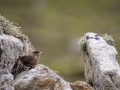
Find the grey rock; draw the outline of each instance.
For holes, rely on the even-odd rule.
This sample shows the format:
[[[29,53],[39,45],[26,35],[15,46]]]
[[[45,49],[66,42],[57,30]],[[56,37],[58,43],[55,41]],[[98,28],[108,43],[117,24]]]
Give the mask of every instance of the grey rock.
[[[86,51],[85,56],[84,54],[86,64],[85,69],[85,73],[86,79],[89,84],[94,87],[95,90],[120,90],[120,68],[118,63],[116,59],[116,57],[118,53],[115,48],[114,46],[110,45],[99,35],[95,33],[87,33],[84,35],[85,39],[86,47]]]

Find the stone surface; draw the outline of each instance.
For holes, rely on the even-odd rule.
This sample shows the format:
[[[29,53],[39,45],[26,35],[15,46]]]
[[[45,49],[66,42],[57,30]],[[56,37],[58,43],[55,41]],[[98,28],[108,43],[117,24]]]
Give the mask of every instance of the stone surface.
[[[47,67],[43,65],[38,64],[36,67],[28,71],[26,71],[20,74],[15,80],[15,89],[18,90],[72,90],[69,84],[69,83],[64,80],[53,71],[51,70]]]
[[[94,90],[90,85],[85,82],[79,81],[74,82],[76,83],[72,83],[70,84],[73,90]]]
[[[94,90],[90,85],[84,82],[78,81],[74,83],[70,83],[66,81],[63,79],[52,70],[45,66],[40,64],[39,64],[37,65],[36,66],[36,67],[28,71],[25,71],[22,73],[16,78],[14,84],[15,82],[15,90]]]
[[[86,68],[85,73],[86,79],[89,84],[94,87],[95,90],[120,90],[120,68],[118,63],[116,59],[117,54],[118,54],[114,46],[108,45],[106,41],[100,36],[98,34],[92,33],[87,33],[83,36],[85,37],[86,47],[86,51],[87,49],[85,56],[86,67],[84,68]]]
[[[13,85],[14,80],[13,82],[14,77],[11,73],[14,65],[17,61],[19,55],[21,55],[23,51],[23,45],[20,40],[14,37],[9,35],[1,34],[0,37],[0,90],[14,90],[14,83]]]

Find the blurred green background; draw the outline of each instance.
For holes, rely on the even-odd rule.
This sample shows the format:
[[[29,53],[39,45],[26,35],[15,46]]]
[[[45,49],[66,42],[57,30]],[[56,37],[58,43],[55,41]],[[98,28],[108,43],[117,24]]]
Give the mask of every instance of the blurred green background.
[[[85,80],[84,73],[84,60],[80,53],[78,53],[77,49],[77,45],[76,43],[80,37],[84,35],[84,33],[89,32],[93,32],[101,34],[105,34],[106,33],[113,36],[118,51],[119,51],[120,43],[120,12],[120,0],[0,0],[0,14],[10,21],[18,24],[19,28],[20,27],[24,34],[28,35],[28,36],[30,40],[37,50],[42,51],[43,53],[40,60],[40,63],[45,65],[54,70],[59,72],[58,74],[64,78],[66,80],[70,82],[74,82],[78,80]]]

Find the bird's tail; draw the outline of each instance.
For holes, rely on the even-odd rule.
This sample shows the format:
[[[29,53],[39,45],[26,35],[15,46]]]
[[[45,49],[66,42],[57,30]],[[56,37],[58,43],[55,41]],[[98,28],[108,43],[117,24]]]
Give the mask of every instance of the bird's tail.
[[[22,57],[20,56],[18,58],[20,61]]]

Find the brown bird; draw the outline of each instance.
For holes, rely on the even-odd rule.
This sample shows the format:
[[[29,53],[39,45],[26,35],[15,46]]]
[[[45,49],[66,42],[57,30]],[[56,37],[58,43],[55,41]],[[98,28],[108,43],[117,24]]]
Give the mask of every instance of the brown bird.
[[[28,69],[35,68],[35,65],[37,65],[39,61],[40,57],[40,56],[42,52],[37,51],[33,51],[33,52],[27,54],[23,56],[19,56],[19,60],[21,60],[22,64],[23,64],[28,67],[31,67]]]

